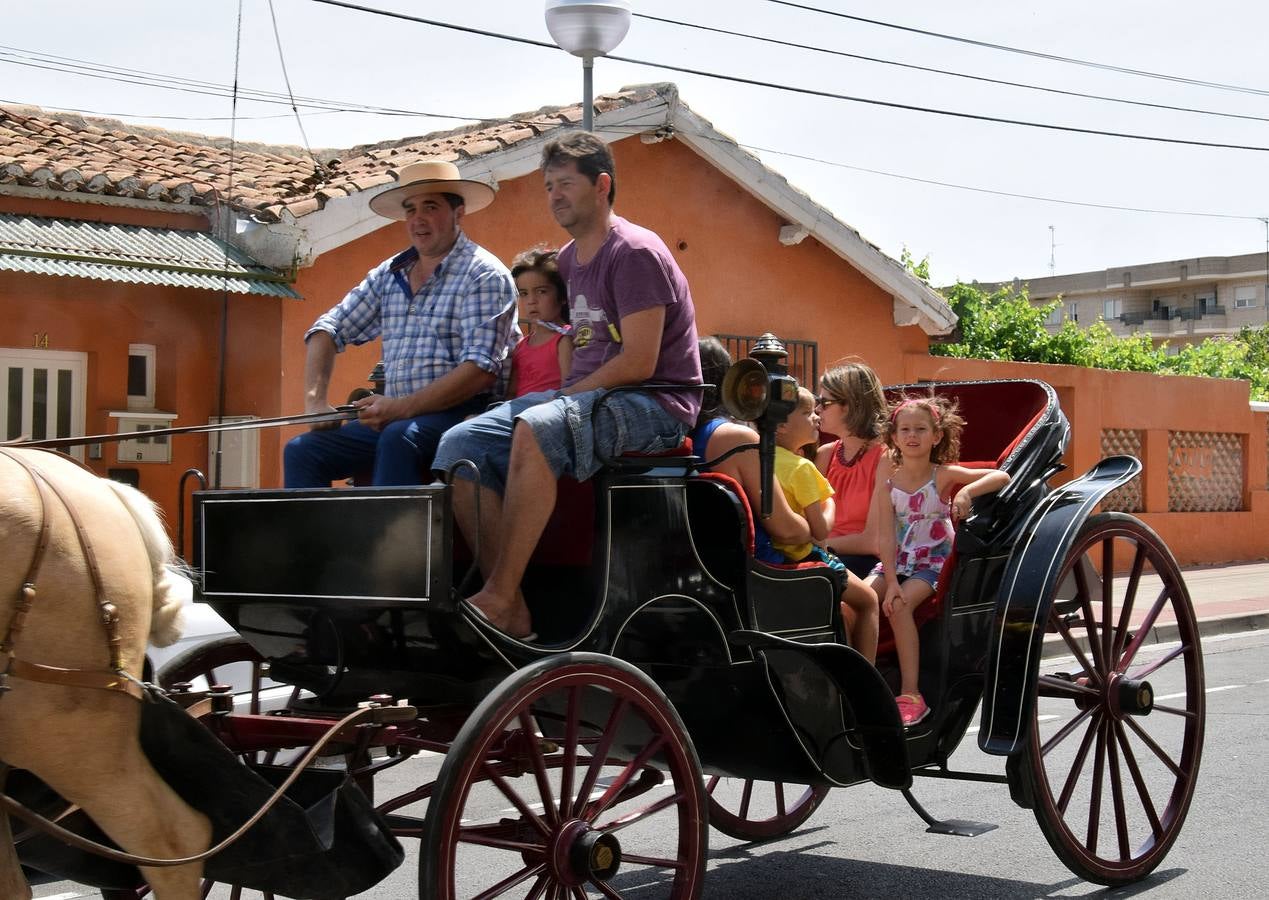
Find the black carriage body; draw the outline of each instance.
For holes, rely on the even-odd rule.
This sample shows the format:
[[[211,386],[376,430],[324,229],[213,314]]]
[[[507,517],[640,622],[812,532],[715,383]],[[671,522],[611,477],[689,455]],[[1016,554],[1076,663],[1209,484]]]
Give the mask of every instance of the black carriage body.
[[[901,787],[908,769],[944,762],[965,733],[982,693],[1000,583],[1012,551],[1059,462],[1069,430],[1051,388],[1035,381],[920,386],[959,397],[970,421],[963,458],[1002,464],[1014,480],[957,533],[955,566],[942,588],[939,614],[922,627],[922,686],[936,711],[931,726],[904,738],[895,714],[864,731],[886,732],[885,752],[858,739],[881,696],[894,708],[885,684],[847,675],[860,657],[843,645],[836,583],[824,567],[770,567],[752,558],[748,503],[722,479],[677,468],[607,471],[590,484],[563,489],[580,490],[594,527],[548,530],[524,585],[542,643],[525,644],[490,629],[453,601],[451,586],[470,565],[461,547],[455,552],[446,485],[302,491],[220,491],[195,494],[196,564],[202,577],[202,597],[272,664],[274,677],[314,692],[318,704],[347,705],[379,692],[408,699],[420,708],[472,707],[509,673],[549,654],[591,650],[627,660],[652,675],[684,721],[708,772],[765,781],[842,786],[869,778]],[[885,776],[877,755],[892,756]]]

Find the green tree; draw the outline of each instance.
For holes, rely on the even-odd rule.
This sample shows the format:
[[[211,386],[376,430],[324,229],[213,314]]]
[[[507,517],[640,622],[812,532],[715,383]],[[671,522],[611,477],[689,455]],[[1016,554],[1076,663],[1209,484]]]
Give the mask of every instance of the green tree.
[[[1051,335],[1045,327],[1045,320],[1060,303],[1060,299],[1041,307],[1031,305],[1025,289],[1002,288],[989,295],[977,286],[958,283],[942,292],[958,318],[957,338],[954,342],[931,345],[930,354],[952,357],[1078,365],[1094,368],[1243,379],[1250,382],[1252,399],[1269,400],[1269,325],[1257,328],[1244,327],[1238,335],[1217,337],[1184,347],[1176,355],[1168,355],[1166,346],[1156,348],[1146,334],[1117,337],[1103,320],[1083,329],[1069,320]],[[915,265],[905,249],[901,262],[916,275],[919,269],[928,275],[928,258]]]

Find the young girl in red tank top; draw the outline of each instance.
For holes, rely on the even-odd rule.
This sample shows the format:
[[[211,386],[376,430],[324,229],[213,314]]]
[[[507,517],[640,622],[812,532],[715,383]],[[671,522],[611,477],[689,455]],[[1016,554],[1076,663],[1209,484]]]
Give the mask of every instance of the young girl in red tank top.
[[[567,290],[557,268],[556,251],[534,248],[518,255],[513,262],[511,271],[517,287],[521,328],[526,335],[512,352],[512,371],[509,394],[513,398],[536,392],[558,390],[571,365],[573,346],[568,319]]]

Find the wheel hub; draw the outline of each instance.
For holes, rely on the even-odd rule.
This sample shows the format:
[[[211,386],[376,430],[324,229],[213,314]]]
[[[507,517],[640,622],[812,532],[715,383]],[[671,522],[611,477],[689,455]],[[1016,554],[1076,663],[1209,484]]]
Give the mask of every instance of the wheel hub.
[[[572,820],[561,827],[553,843],[551,857],[552,867],[559,881],[574,887],[591,880],[608,881],[616,874],[620,867],[622,856],[620,842],[614,834],[590,828],[587,823],[579,820]]]
[[[1142,679],[1134,679],[1118,676],[1111,680],[1108,692],[1108,699],[1111,710],[1118,718],[1126,715],[1145,716],[1152,712],[1154,700],[1154,691],[1149,681]]]

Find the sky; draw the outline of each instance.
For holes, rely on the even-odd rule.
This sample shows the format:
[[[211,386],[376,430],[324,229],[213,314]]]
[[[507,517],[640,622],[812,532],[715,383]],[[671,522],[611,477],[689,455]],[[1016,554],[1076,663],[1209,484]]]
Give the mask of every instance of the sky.
[[[1269,4],[1214,0],[1198,5],[1170,0],[1011,0],[911,0],[902,4],[872,0],[633,0],[630,33],[613,54],[661,66],[598,58],[594,71],[596,94],[635,84],[672,80],[688,105],[890,255],[929,256],[933,283],[1021,279],[1165,260],[1265,252],[1269,196]],[[417,135],[581,99],[581,61],[553,47],[539,47],[307,0],[271,0],[244,0],[230,0],[61,0],[53,10],[39,3],[5,4],[0,42],[0,102],[89,111],[143,124],[262,142],[342,148]],[[465,3],[363,0],[357,4],[550,44],[541,0],[469,0]],[[233,83],[236,58],[239,88],[293,95],[408,112],[406,116],[300,109],[300,124],[287,106],[239,97],[236,115],[223,87],[177,91],[139,82],[141,73],[227,86]],[[888,103],[1089,130],[1263,148],[1259,150],[1186,145],[981,121],[878,105]],[[664,65],[875,101],[870,103],[806,94],[669,70]],[[123,81],[66,72],[68,62],[91,64]],[[1058,94],[1055,90],[1131,100],[1132,104]],[[1041,91],[975,80],[993,79],[1048,88]],[[1164,79],[1111,70],[1107,66],[1171,76]],[[976,76],[971,78],[915,70],[914,66]],[[836,12],[902,28],[844,18]],[[1044,55],[1101,64],[1080,65]]]

